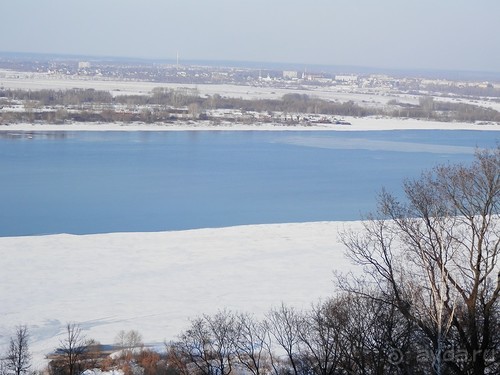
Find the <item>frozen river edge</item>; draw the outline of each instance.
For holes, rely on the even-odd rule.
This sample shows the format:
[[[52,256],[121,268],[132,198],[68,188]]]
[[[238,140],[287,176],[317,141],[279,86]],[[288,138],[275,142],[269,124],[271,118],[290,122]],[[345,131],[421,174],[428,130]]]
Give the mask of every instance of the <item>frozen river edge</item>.
[[[82,123],[60,124],[31,124],[25,123],[4,125],[0,125],[0,131],[15,132],[20,131],[24,132],[37,131],[45,132],[62,131],[366,131],[389,130],[471,130],[500,131],[500,124],[482,124],[451,122],[442,122],[411,119],[373,117],[365,117],[359,118],[349,117],[343,119],[351,124],[349,125],[323,124],[301,125],[284,125],[280,123],[256,123],[252,124],[226,123],[214,124],[208,121],[180,121],[167,124],[163,123],[153,124],[133,123],[129,124],[121,123]]]

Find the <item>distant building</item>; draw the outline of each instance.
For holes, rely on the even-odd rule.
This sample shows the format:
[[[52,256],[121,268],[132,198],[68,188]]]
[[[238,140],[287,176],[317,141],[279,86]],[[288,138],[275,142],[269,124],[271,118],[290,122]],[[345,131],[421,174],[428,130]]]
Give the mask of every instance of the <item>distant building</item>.
[[[90,62],[88,62],[82,61],[78,63],[78,69],[81,70],[85,69],[89,69],[91,66]]]
[[[259,81],[269,82],[273,81],[273,78],[270,77],[269,72],[266,77],[261,77],[263,76],[259,75]]]
[[[319,81],[324,79],[325,78],[322,74],[316,73],[303,73],[302,75],[302,79],[309,81]]]
[[[358,76],[356,75],[336,75],[335,78],[336,81],[346,83],[352,83],[357,81],[358,80]]]
[[[283,78],[286,79],[297,79],[298,77],[298,72],[296,71],[283,71]]]

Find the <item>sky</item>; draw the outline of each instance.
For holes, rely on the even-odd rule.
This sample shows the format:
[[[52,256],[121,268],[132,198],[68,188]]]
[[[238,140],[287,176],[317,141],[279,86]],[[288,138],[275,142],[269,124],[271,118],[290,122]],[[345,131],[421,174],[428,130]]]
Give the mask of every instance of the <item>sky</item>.
[[[481,71],[500,72],[500,1],[495,0],[213,0],[18,0],[1,2],[0,52],[27,52],[81,55],[175,59],[178,52],[180,60],[220,60],[356,66],[382,68]]]

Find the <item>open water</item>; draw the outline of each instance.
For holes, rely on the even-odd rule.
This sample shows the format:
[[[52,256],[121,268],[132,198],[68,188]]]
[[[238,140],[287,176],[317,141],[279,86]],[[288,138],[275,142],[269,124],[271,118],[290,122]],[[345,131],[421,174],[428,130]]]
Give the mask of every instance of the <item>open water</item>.
[[[376,208],[376,194],[384,187],[399,195],[404,178],[417,178],[422,171],[444,163],[469,163],[476,148],[496,148],[500,133],[483,131],[423,131],[323,132],[195,131],[163,132],[0,132],[0,236],[10,236],[61,233],[85,234],[92,233],[173,230],[253,224],[333,220],[356,220]]]

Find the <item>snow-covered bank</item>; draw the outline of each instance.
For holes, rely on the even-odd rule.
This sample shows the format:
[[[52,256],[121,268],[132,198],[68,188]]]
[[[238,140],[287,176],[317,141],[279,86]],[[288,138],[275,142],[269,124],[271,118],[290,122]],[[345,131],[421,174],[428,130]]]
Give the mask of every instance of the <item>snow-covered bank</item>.
[[[297,307],[307,307],[313,302],[331,295],[334,290],[332,270],[346,270],[351,267],[338,240],[338,232],[346,225],[359,225],[359,223],[315,222],[309,223],[240,226],[224,228],[150,233],[119,233],[76,236],[67,234],[26,237],[0,237],[0,302],[0,345],[6,344],[16,325],[27,324],[32,334],[33,341],[31,347],[38,364],[43,363],[44,354],[58,346],[66,322],[79,322],[87,336],[103,343],[111,343],[119,330],[135,329],[142,333],[146,343],[157,343],[174,338],[187,324],[188,318],[226,308],[254,313],[259,316],[282,301]]]
[[[480,124],[453,122],[443,122],[412,119],[369,117],[356,118],[344,117],[351,125],[324,124],[298,125],[286,125],[282,123],[261,123],[247,124],[224,122],[216,125],[208,121],[196,121],[178,122],[169,124],[109,123],[35,124],[20,124],[0,125],[0,131],[14,132],[19,131],[116,131],[235,131],[351,131],[406,130],[469,130],[500,131],[500,124]]]

